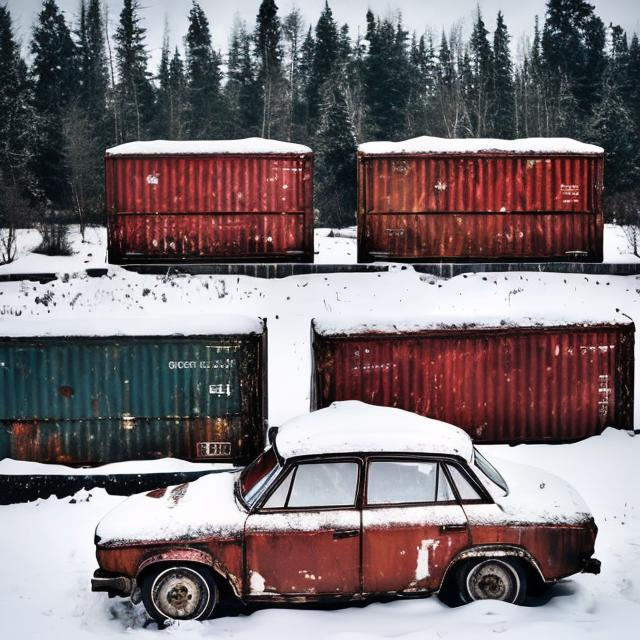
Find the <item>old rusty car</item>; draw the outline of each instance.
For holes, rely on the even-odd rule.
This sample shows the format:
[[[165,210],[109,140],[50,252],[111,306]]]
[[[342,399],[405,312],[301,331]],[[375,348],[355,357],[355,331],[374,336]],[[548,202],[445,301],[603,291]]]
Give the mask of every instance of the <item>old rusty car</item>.
[[[451,587],[461,602],[490,598],[521,604],[529,586],[549,584],[578,572],[599,573],[600,562],[592,557],[597,529],[589,510],[575,490],[561,479],[533,468],[504,463],[500,472],[474,447],[469,435],[456,427],[402,410],[346,401],[295,419],[281,427],[266,450],[244,469],[211,474],[194,482],[131,497],[106,516],[97,527],[95,539],[99,568],[93,576],[92,589],[141,601],[159,626],[177,619],[207,619],[231,598],[246,603],[315,602],[426,595]]]

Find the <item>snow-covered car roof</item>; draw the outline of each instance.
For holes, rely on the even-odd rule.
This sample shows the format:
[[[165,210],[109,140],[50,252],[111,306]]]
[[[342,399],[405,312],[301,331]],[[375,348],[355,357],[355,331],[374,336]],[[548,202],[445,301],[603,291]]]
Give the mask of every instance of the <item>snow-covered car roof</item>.
[[[128,336],[202,336],[263,334],[265,330],[265,324],[262,319],[233,314],[199,314],[165,315],[150,314],[119,316],[98,314],[81,313],[65,318],[43,318],[26,321],[22,316],[17,317],[13,316],[5,317],[0,324],[0,330],[3,337],[105,337]]]
[[[346,315],[331,315],[315,317],[312,321],[313,329],[320,335],[354,335],[370,333],[393,334],[410,333],[424,331],[438,331],[484,329],[552,327],[588,327],[605,325],[620,326],[634,325],[632,321],[626,316],[616,311],[601,309],[596,311],[590,310],[587,318],[584,312],[568,310],[556,313],[551,311],[544,316],[520,315],[454,316],[439,315],[435,316],[397,317],[392,316],[371,318],[370,316]]]
[[[198,155],[221,154],[301,154],[310,153],[311,149],[304,145],[255,137],[250,138],[230,140],[186,140],[170,141],[164,140],[142,141],[136,141],[123,144],[107,149],[105,155],[111,157],[115,156],[156,155]]]
[[[278,452],[285,459],[299,456],[363,452],[372,453],[428,453],[460,456],[466,460],[472,460],[473,448],[471,438],[463,430],[444,422],[424,417],[401,409],[375,406],[357,401],[333,402],[329,407],[292,419],[280,427],[276,436],[275,445]]]
[[[568,138],[527,138],[511,140],[484,138],[471,138],[455,139],[426,136],[422,136],[398,142],[380,141],[364,143],[358,146],[358,151],[367,154],[419,154],[423,153],[442,154],[497,153],[513,153],[599,155],[604,153],[603,148]]]

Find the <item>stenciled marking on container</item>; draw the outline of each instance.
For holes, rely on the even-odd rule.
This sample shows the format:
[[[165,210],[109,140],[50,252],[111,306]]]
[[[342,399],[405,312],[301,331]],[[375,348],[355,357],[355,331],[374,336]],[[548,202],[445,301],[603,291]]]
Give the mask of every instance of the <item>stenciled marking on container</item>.
[[[152,185],[158,185],[159,183],[159,174],[155,173],[154,173],[147,175],[146,180],[147,184]]]

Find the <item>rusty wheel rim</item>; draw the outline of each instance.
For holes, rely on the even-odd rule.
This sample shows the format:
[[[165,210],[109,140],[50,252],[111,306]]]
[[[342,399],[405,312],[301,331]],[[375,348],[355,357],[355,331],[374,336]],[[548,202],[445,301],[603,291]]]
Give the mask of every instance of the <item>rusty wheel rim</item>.
[[[151,590],[153,604],[162,615],[174,619],[196,619],[200,617],[207,607],[211,596],[209,588],[203,577],[197,572],[189,568],[183,567],[179,568],[169,568],[159,574],[154,581]]]
[[[499,560],[487,560],[476,565],[469,571],[466,581],[467,591],[472,601],[490,599],[514,602],[520,591],[520,581],[516,571],[507,563]]]

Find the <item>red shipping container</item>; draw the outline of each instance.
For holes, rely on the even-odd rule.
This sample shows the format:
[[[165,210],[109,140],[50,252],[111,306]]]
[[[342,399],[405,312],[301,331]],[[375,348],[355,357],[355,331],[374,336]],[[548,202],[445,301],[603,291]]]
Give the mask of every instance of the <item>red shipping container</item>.
[[[401,408],[457,425],[467,431],[475,440],[494,443],[549,442],[575,441],[601,432],[606,426],[633,429],[634,324],[625,320],[546,326],[537,323],[439,324],[422,321],[395,323],[359,323],[332,320],[312,322],[312,373],[311,410],[321,408],[339,400],[358,400],[372,404]]]
[[[380,260],[436,261],[602,261],[603,227],[602,199],[603,149],[568,139],[527,139],[514,141],[471,139],[454,140],[423,137],[397,143],[377,142],[360,145],[358,155],[358,261],[365,262]]]
[[[109,262],[116,263],[202,261],[266,261],[313,262],[313,155],[310,149],[302,145],[253,138],[246,140],[218,141],[161,141],[128,143],[107,150],[105,160],[105,179]]]

